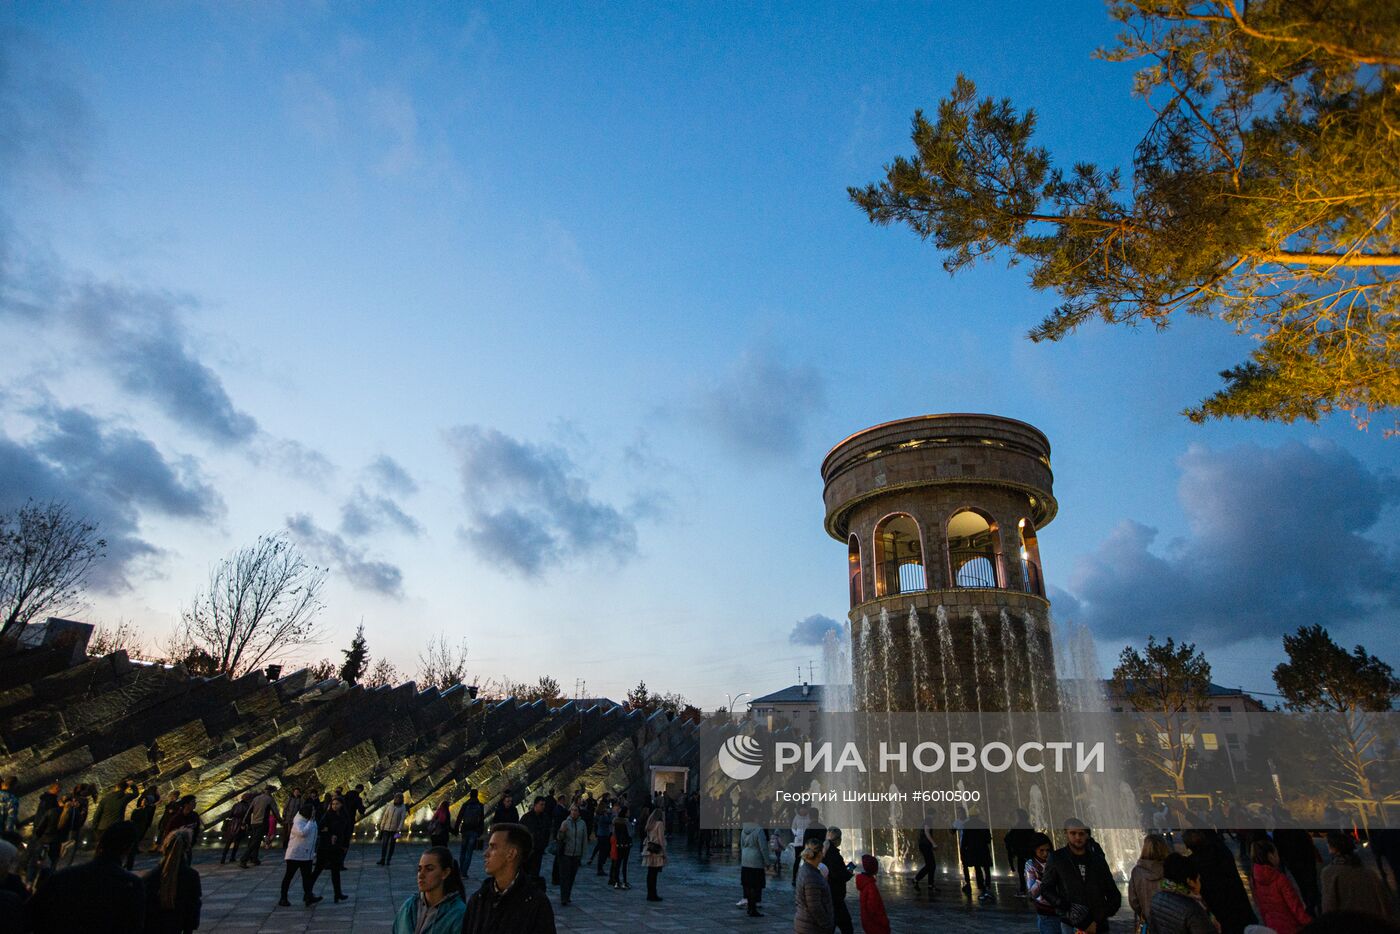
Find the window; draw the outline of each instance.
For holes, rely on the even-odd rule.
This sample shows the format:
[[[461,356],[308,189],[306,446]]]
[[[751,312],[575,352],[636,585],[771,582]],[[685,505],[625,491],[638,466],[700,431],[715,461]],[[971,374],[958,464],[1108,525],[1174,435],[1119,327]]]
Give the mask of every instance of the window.
[[[849,538],[848,553],[848,566],[851,607],[853,607],[864,601],[861,555],[859,538],[853,533]]]
[[[1217,734],[1213,733],[1202,733],[1202,745],[1205,750],[1210,751],[1216,751],[1219,747]]]
[[[982,513],[971,510],[964,510],[955,514],[948,522],[947,534],[950,577],[958,588],[997,588],[1001,586],[999,537],[996,523]]]
[[[1036,535],[1033,525],[1027,518],[1021,518],[1018,523],[1020,542],[1020,561],[1025,592],[1044,597],[1045,592]]]
[[[920,531],[916,521],[909,514],[897,513],[883,519],[877,524],[874,535],[876,588],[876,596],[880,597],[925,590],[926,583]]]
[[[1223,719],[1228,719],[1232,718],[1233,708],[1228,705],[1220,705],[1217,709]]]

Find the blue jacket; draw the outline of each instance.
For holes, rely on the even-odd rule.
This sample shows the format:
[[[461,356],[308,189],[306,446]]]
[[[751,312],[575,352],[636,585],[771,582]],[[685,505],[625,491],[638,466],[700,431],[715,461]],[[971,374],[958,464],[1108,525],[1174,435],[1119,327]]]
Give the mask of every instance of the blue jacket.
[[[465,901],[460,893],[455,893],[439,904],[436,915],[430,925],[424,929],[423,934],[458,934],[461,929],[466,907]],[[392,934],[415,934],[421,902],[419,895],[415,894],[405,901],[398,912],[393,925]]]

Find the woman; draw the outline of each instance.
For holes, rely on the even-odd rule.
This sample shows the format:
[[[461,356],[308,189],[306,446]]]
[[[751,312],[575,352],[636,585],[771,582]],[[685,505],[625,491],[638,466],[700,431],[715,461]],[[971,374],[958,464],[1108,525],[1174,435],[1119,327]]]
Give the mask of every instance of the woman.
[[[1037,931],[1041,934],[1060,934],[1061,926],[1057,910],[1045,899],[1041,889],[1043,874],[1052,850],[1052,842],[1046,834],[1040,833],[1030,841],[1031,853],[1024,866],[1023,871],[1028,897],[1036,913]]]
[[[399,909],[392,928],[392,934],[458,934],[462,929],[466,907],[463,884],[459,869],[447,847],[432,847],[423,853],[418,863],[417,882],[419,893],[406,899]],[[431,918],[422,917],[429,911],[434,912]],[[425,923],[419,927],[421,917]]]
[[[1147,930],[1150,934],[1219,934],[1221,927],[1206,907],[1201,896],[1201,874],[1194,857],[1171,852],[1163,862],[1163,877],[1158,890],[1150,902]]]
[[[750,820],[742,824],[740,843],[741,847],[741,885],[746,902],[748,915],[755,918],[763,915],[757,910],[766,884],[766,869],[768,864],[769,848],[765,833],[761,826]]]
[[[341,889],[341,873],[344,868],[344,859],[349,847],[353,830],[353,822],[342,798],[338,797],[332,799],[330,808],[320,821],[318,826],[316,856],[316,867],[311,880],[312,887],[323,871],[330,870],[334,893],[334,901],[338,903],[349,898]]]
[[[224,819],[221,829],[222,848],[220,864],[226,863],[231,850],[236,857],[246,836],[246,817],[253,796],[252,792],[246,792],[239,801],[234,804]]]
[[[381,846],[381,855],[377,865],[386,867],[390,864],[398,835],[402,829],[407,812],[403,793],[397,793],[391,804],[384,807],[376,824]]]
[[[1149,917],[1152,898],[1159,889],[1163,876],[1163,863],[1171,851],[1164,837],[1156,833],[1149,833],[1144,838],[1139,859],[1131,872],[1128,889],[1129,905],[1135,916],[1135,930],[1140,929]]]
[[[1293,883],[1280,867],[1280,856],[1274,843],[1265,838],[1253,841],[1251,848],[1253,889],[1262,924],[1272,929],[1278,934],[1294,934],[1311,920]]]
[[[143,876],[147,895],[145,934],[189,934],[199,927],[202,901],[201,875],[191,866],[191,833],[185,830],[172,833],[164,840],[160,866],[147,871]]]
[[[308,800],[294,817],[287,847],[284,852],[285,869],[278,906],[289,907],[288,893],[292,878],[297,872],[301,874],[304,902],[309,906],[323,900],[320,896],[313,894],[311,869],[316,850],[318,827],[314,817],[316,807]]]
[[[646,826],[643,862],[648,868],[647,883],[647,901],[658,902],[662,900],[657,891],[657,883],[660,872],[667,862],[666,849],[664,812],[660,807],[652,810]]]
[[[923,865],[919,870],[914,879],[914,885],[917,891],[923,878],[929,879],[930,893],[936,893],[937,889],[936,874],[936,857],[935,853],[937,846],[934,836],[933,818],[932,814],[926,812],[917,840],[918,848]]]
[[[1336,911],[1353,911],[1388,919],[1390,912],[1388,895],[1377,875],[1363,866],[1355,853],[1355,844],[1352,836],[1338,831],[1329,831],[1326,835],[1327,846],[1333,861],[1322,870],[1322,912],[1326,914]]]
[[[631,889],[628,879],[628,863],[632,846],[632,839],[627,806],[623,805],[619,809],[613,823],[613,849],[614,855],[611,866],[609,884],[616,889]]]
[[[428,823],[427,831],[431,847],[447,847],[449,839],[451,822],[448,799],[443,798]]]

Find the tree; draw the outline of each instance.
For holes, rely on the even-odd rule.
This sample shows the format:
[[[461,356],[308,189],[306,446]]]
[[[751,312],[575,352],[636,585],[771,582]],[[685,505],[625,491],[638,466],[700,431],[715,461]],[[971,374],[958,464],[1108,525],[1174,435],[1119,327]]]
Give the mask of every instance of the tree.
[[[98,536],[97,524],[72,515],[64,504],[53,502],[41,504],[30,501],[23,506],[0,516],[0,640],[15,636],[23,626],[36,617],[59,614],[77,606],[92,565],[105,554],[106,541]]]
[[[1033,341],[1060,340],[1090,319],[1165,328],[1174,312],[1218,317],[1259,340],[1248,360],[1222,373],[1225,387],[1185,413],[1194,421],[1225,417],[1313,421],[1334,410],[1350,412],[1359,424],[1400,404],[1400,233],[1392,221],[1400,186],[1400,5],[1363,0],[1253,0],[1246,10],[1243,0],[1110,0],[1111,14],[1126,26],[1115,48],[1099,52],[1107,60],[1142,62],[1134,90],[1156,114],[1134,153],[1131,184],[1126,189],[1119,171],[1081,162],[1069,170],[1052,168],[1050,152],[1032,143],[1036,115],[1018,112],[1009,100],[978,100],[974,84],[960,75],[932,122],[915,112],[912,157],[893,159],[880,182],[848,190],[853,201],[877,224],[904,223],[945,254],[944,267],[951,273],[995,252],[1029,263],[1031,285],[1056,292],[1063,301],[1029,336]]]
[[[429,640],[424,652],[419,655],[420,668],[416,682],[421,689],[434,688],[444,690],[464,682],[466,675],[466,663],[468,651],[465,639],[456,647],[450,646],[444,635],[440,634]]]
[[[396,667],[386,659],[380,657],[375,662],[364,683],[365,687],[370,689],[388,686],[393,686],[399,683],[400,675]]]
[[[1130,646],[1124,646],[1111,680],[1114,695],[1123,698],[1140,718],[1145,732],[1136,746],[1145,765],[1172,780],[1175,791],[1183,792],[1197,725],[1194,713],[1208,709],[1211,665],[1193,643],[1176,644],[1170,636],[1160,644],[1150,635],[1142,652]]]
[[[140,633],[130,621],[122,619],[113,629],[100,624],[96,626],[87,646],[87,654],[91,657],[103,657],[122,650],[131,658],[139,658],[143,656],[143,641]]]
[[[316,618],[323,606],[320,599],[327,571],[309,564],[283,532],[260,537],[255,544],[239,549],[213,567],[207,590],[196,594],[192,606],[182,612],[183,636],[213,659],[216,672],[235,677],[260,668],[296,648],[318,642],[322,634]]]
[[[1273,677],[1288,710],[1313,711],[1335,715],[1335,723],[1327,723],[1333,760],[1340,765],[1345,780],[1333,783],[1330,790],[1343,796],[1376,802],[1380,790],[1375,776],[1388,765],[1392,750],[1384,749],[1371,714],[1390,712],[1400,695],[1400,682],[1387,664],[1358,645],[1348,654],[1321,625],[1312,625],[1282,638],[1288,661],[1275,667]],[[1393,803],[1398,798],[1393,792],[1382,799]]]
[[[326,681],[337,677],[337,670],[333,662],[328,658],[323,658],[309,667],[309,670],[314,678],[318,681]]]
[[[644,680],[639,680],[638,685],[626,693],[625,706],[630,710],[640,710],[649,714],[655,709],[656,703],[649,691]]]
[[[339,670],[339,678],[351,685],[357,684],[369,666],[369,658],[362,620],[348,649],[342,651],[344,662]]]

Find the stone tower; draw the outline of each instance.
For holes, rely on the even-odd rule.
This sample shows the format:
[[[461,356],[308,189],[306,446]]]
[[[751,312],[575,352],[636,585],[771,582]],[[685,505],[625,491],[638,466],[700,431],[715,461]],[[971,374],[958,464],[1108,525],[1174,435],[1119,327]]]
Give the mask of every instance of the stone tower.
[[[989,711],[1053,709],[1057,706],[1055,672],[1037,534],[1055,515],[1049,440],[1036,428],[1012,419],[982,414],[939,414],[902,419],[862,430],[837,444],[823,460],[825,528],[832,537],[847,544],[855,702],[858,709],[902,711]]]

